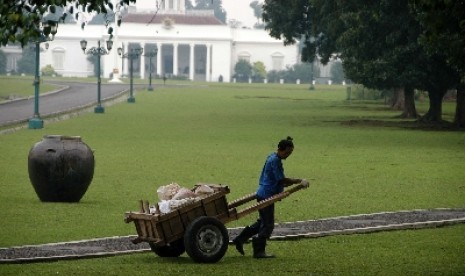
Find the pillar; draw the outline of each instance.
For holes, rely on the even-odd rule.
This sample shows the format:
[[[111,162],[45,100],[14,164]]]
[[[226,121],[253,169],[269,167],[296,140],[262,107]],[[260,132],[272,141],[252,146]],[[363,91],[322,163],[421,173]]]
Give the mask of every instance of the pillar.
[[[195,71],[194,64],[194,52],[195,44],[190,44],[190,57],[189,74],[189,78],[190,80],[194,80],[194,75]]]
[[[173,75],[176,76],[178,75],[178,43],[174,43],[173,46]]]
[[[140,66],[140,78],[143,79],[145,78],[145,59],[146,57],[144,56],[144,51],[143,54],[141,55]],[[147,44],[143,43],[145,44],[141,44],[144,45],[144,50],[145,52],[145,45]]]
[[[206,81],[209,82],[211,81],[211,49],[212,45],[211,44],[207,44],[206,47]]]
[[[162,45],[161,43],[157,43],[158,52],[157,55],[156,60],[157,58],[157,66],[155,74],[160,76],[161,78],[162,76]]]

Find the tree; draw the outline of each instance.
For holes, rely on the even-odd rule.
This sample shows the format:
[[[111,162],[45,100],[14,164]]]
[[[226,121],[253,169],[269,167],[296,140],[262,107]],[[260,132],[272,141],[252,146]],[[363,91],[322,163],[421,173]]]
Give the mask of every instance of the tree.
[[[251,2],[249,6],[253,9],[254,15],[257,20],[257,24],[259,24],[262,16],[263,11],[262,4],[261,4],[256,0],[252,2]]]
[[[266,76],[266,68],[263,62],[259,61],[255,62],[254,61],[252,68],[252,76],[254,81],[257,82],[262,82]]]
[[[407,2],[401,0],[393,1],[373,1],[369,2],[361,0],[346,1],[330,0],[297,0],[290,3],[284,0],[265,0],[263,19],[273,37],[283,37],[285,43],[295,43],[303,34],[305,46],[302,51],[302,60],[313,60],[317,53],[321,58],[321,63],[326,63],[335,55],[342,57],[345,74],[352,80],[370,88],[403,90],[405,95],[405,102],[404,117],[417,117],[414,101],[414,89],[427,89],[430,97],[430,110],[425,116],[426,121],[441,121],[440,114],[440,109],[442,97],[454,78],[455,73],[440,60],[443,56],[439,53],[434,55],[428,54],[422,46],[418,44],[418,39],[421,32],[421,26],[410,12]]]
[[[92,55],[88,55],[87,57],[87,61],[89,61],[92,65],[93,71],[93,75],[94,77],[98,77],[99,70],[98,70],[97,66],[98,60],[98,56]],[[103,65],[101,63],[100,69],[101,75],[103,71],[102,68]]]
[[[4,1],[0,2],[0,35],[1,45],[5,45],[9,42],[19,42],[24,47],[29,41],[37,41],[41,34],[39,27],[40,23],[46,16],[56,14],[58,6],[66,11],[58,18],[62,22],[69,16],[74,16],[76,20],[84,12],[106,13],[111,10],[119,9],[121,5],[126,5],[137,2],[134,0],[120,0],[120,4],[114,7],[111,0],[81,0],[73,2],[58,0],[18,0],[16,1]],[[112,35],[112,28],[109,28],[108,33]],[[122,23],[119,19],[118,24]],[[85,23],[81,26],[84,27]]]
[[[252,66],[249,61],[242,59],[240,59],[236,64],[234,68],[235,76],[239,82],[246,82],[252,75]]]
[[[254,24],[254,28],[259,29],[264,29],[265,27],[265,26],[261,21],[263,10],[262,4],[257,1],[252,1],[249,6],[253,9],[254,15],[257,20],[258,21]]]
[[[23,47],[21,60],[20,58],[17,63],[18,69],[18,73],[21,73],[33,75],[35,74],[35,69],[36,59],[35,50],[32,46],[32,44],[28,45],[30,46]]]
[[[185,3],[185,7],[187,10],[191,10],[195,8],[194,7],[191,0],[186,0]]]
[[[459,1],[434,0],[426,1],[414,1],[410,0],[410,6],[423,28],[423,32],[420,37],[420,43],[425,46],[430,53],[439,52],[444,54],[448,63],[459,73],[460,81],[456,86],[457,92],[457,103],[454,123],[460,127],[465,127],[465,33],[465,1]]]
[[[226,12],[222,6],[222,0],[217,0],[213,1],[209,0],[196,0],[196,6],[193,8],[198,10],[207,9],[213,9],[215,17],[221,21],[221,22],[226,23],[227,12]]]
[[[6,56],[2,50],[0,48],[0,74],[4,74],[6,73],[6,69],[7,61]]]
[[[343,70],[342,62],[340,61],[335,61],[331,66],[330,70],[331,80],[335,83],[342,83],[345,79],[344,68]]]
[[[113,11],[108,11],[107,13],[97,14],[94,16],[92,18],[88,23],[90,25],[104,25],[108,26],[111,22],[114,22],[114,18],[115,14]]]

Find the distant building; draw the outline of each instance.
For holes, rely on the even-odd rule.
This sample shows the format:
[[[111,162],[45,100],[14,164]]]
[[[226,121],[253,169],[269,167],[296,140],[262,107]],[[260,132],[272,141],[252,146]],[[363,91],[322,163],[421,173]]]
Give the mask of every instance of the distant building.
[[[234,67],[239,59],[245,59],[252,63],[259,61],[264,63],[267,71],[274,70],[283,70],[297,62],[298,56],[298,45],[284,46],[282,41],[270,37],[265,30],[245,29],[232,28],[215,18],[212,10],[199,11],[193,10],[185,10],[184,1],[180,0],[162,1],[163,4],[155,14],[155,1],[138,1],[136,7],[130,7],[128,13],[123,16],[121,25],[118,29],[113,22],[109,25],[114,28],[114,45],[109,55],[102,57],[102,73],[104,77],[124,75],[129,75],[129,60],[118,57],[117,48],[121,47],[125,50],[142,47],[145,54],[157,48],[159,53],[152,61],[152,73],[161,76],[183,76],[191,80],[195,80],[211,82],[218,81],[222,77],[225,82],[231,81],[234,73]],[[87,24],[83,30],[78,24],[60,24],[56,37],[50,44],[48,51],[41,53],[41,68],[50,63],[57,73],[64,76],[92,76],[94,70],[93,65],[82,52],[79,41],[85,38],[88,42],[88,48],[96,46],[99,39],[104,46],[104,41],[108,39],[107,28],[103,25],[97,25]],[[147,78],[150,66],[150,57],[142,56],[133,62],[134,75],[143,78]]]
[[[126,52],[131,49],[144,48],[143,56],[133,61],[133,75],[140,78],[147,78],[152,67],[152,75],[165,76],[180,76],[192,80],[212,82],[220,81],[231,82],[233,78],[235,65],[241,58],[252,63],[259,61],[264,63],[266,71],[283,70],[299,62],[299,44],[284,46],[283,41],[270,37],[267,31],[260,29],[252,29],[234,28],[223,23],[214,17],[213,10],[185,10],[185,0],[173,0],[161,1],[161,6],[156,9],[156,0],[144,0],[129,8],[122,18],[121,26],[117,27],[112,17],[109,27],[113,27],[113,48],[108,55],[102,56],[101,63],[102,75],[117,81],[119,77],[129,75],[129,60],[119,57],[117,48],[121,47]],[[89,42],[87,48],[96,47],[99,39],[103,47],[109,38],[108,29],[103,25],[87,24],[83,30],[79,22],[64,24],[59,24],[58,32],[53,41],[49,42],[49,50],[41,52],[40,68],[50,64],[59,75],[71,77],[85,77],[94,75],[94,66],[83,53],[80,47],[80,42],[83,38]],[[20,47],[1,47],[7,57],[7,72],[17,71],[17,61],[22,56]],[[314,77],[317,83],[326,83],[330,78],[330,64],[324,66],[315,60],[319,75]],[[150,59],[146,54],[154,50],[158,49],[157,57]]]

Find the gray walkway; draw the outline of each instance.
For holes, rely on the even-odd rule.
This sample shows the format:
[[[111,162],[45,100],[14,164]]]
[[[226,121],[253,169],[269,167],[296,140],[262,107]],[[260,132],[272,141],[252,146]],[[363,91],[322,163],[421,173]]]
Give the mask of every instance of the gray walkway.
[[[284,223],[276,225],[271,240],[284,240],[302,238],[316,238],[337,235],[359,234],[383,231],[411,229],[433,228],[465,223],[465,209],[433,209],[429,210],[417,210],[357,215],[314,220]],[[18,263],[37,262],[99,257],[151,251],[147,243],[134,244],[130,241],[136,236],[125,236],[123,237],[111,237],[88,240],[28,246],[5,248],[0,248],[0,263]],[[231,240],[240,232],[242,228],[229,228],[229,240]]]
[[[62,113],[92,105],[96,105],[97,101],[97,84],[73,82],[46,82],[52,84],[58,85],[61,87],[55,91],[39,96],[39,113],[42,118]],[[0,104],[0,126],[2,126],[27,122],[34,115],[34,96],[28,98],[11,101]],[[105,101],[126,93],[129,89],[129,84],[101,84],[101,100]]]

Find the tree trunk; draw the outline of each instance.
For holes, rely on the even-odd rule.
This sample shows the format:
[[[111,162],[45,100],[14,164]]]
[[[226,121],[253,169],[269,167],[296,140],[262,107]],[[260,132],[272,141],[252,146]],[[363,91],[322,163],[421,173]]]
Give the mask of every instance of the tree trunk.
[[[419,115],[416,110],[414,95],[414,89],[410,87],[404,87],[403,91],[404,97],[404,110],[402,114],[401,113],[401,118],[417,118],[420,116]]]
[[[432,90],[428,91],[429,101],[429,109],[427,113],[421,118],[421,121],[424,122],[430,123],[432,122],[437,123],[442,122],[442,100],[446,92],[447,92],[446,89],[441,90],[437,89],[438,90]]]
[[[392,100],[391,107],[392,109],[397,110],[403,110],[405,107],[405,99],[404,88],[397,88],[395,89],[394,90],[394,96]]]
[[[457,89],[456,110],[454,121],[454,123],[458,128],[462,128],[465,127],[465,83],[462,83],[458,85]]]

